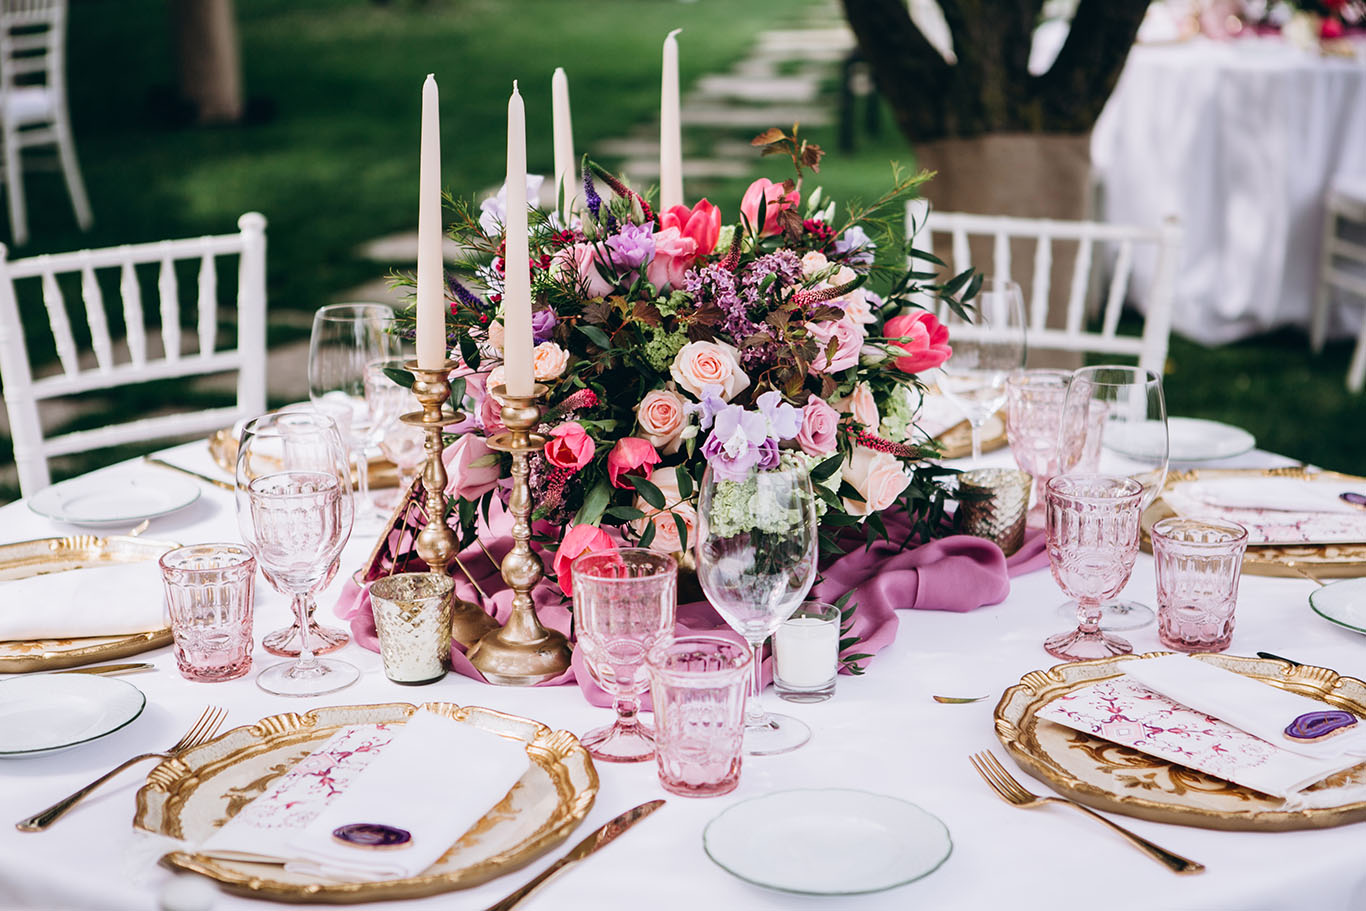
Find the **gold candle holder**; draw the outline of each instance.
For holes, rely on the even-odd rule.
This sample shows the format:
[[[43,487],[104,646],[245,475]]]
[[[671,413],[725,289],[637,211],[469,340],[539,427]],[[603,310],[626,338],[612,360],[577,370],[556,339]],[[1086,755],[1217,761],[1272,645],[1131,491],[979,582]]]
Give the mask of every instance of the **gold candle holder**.
[[[424,410],[403,415],[401,421],[424,430],[426,459],[421,475],[425,499],[426,524],[416,538],[416,550],[431,572],[450,575],[449,567],[453,560],[458,563],[456,534],[448,525],[445,489],[448,478],[443,459],[443,428],[465,419],[459,412],[447,413],[442,409],[450,394],[449,373],[459,365],[449,360],[437,368],[421,368],[416,361],[407,361],[404,366],[416,376],[412,391]],[[498,628],[497,621],[478,605],[457,598],[453,600],[451,630],[453,638],[468,649],[490,631]]]
[[[505,685],[532,685],[562,674],[570,666],[571,648],[564,634],[544,628],[537,617],[531,593],[544,571],[541,560],[530,547],[532,506],[529,483],[529,458],[531,453],[542,449],[546,443],[545,436],[532,432],[542,415],[537,400],[548,391],[544,385],[535,384],[531,396],[511,396],[504,386],[495,386],[489,392],[504,402],[500,417],[508,430],[487,440],[490,449],[511,453],[513,486],[508,508],[513,517],[514,546],[501,563],[502,576],[514,593],[511,614],[504,626],[485,635],[467,654],[470,661],[490,682]]]

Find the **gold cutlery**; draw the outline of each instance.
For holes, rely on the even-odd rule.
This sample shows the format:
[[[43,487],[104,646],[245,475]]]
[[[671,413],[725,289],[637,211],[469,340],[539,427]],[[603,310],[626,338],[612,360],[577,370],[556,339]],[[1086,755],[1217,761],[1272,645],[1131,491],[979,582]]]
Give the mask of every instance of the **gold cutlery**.
[[[509,911],[545,882],[566,867],[580,861],[608,844],[636,823],[652,813],[666,803],[661,798],[639,805],[619,815],[592,832],[567,853],[540,874],[500,901],[489,907],[486,911]]]
[[[1039,796],[1025,789],[1000,763],[991,753],[985,751],[969,755],[970,761],[977,772],[1000,798],[1011,805],[1023,808],[1033,808],[1049,803],[1059,803],[1074,807],[1115,830],[1134,845],[1178,874],[1203,873],[1205,866],[1169,851],[1115,823],[1085,806],[1067,798]]]
[[[143,459],[146,463],[174,471],[197,479],[204,482],[229,491],[235,490],[235,484],[172,464],[154,456],[144,456]]]
[[[958,697],[938,695],[932,695],[933,700],[942,704],[967,704],[988,699],[990,695],[986,695],[967,697]]]
[[[83,788],[64,798],[48,808],[15,824],[18,830],[28,832],[44,831],[96,788],[131,765],[149,758],[169,758],[208,741],[216,734],[228,714],[225,709],[210,706],[206,708],[199,718],[180,740],[165,751],[140,754],[124,762]]]
[[[97,665],[63,670],[55,673],[115,675],[138,672],[151,669],[155,666],[150,663],[126,663],[120,664]]]

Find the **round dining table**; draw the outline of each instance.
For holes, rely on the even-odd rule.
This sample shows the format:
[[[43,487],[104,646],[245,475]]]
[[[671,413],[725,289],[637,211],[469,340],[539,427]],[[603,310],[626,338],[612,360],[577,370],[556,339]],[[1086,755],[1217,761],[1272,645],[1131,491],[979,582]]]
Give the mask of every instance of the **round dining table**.
[[[969,763],[968,754],[986,750],[1006,756],[996,737],[992,714],[1001,693],[1028,672],[1055,664],[1040,643],[1069,624],[1057,611],[1063,596],[1048,571],[1014,577],[1005,602],[964,613],[900,611],[897,639],[872,660],[863,676],[841,676],[833,699],[816,705],[782,704],[814,731],[810,743],[786,755],[745,758],[737,791],[707,800],[673,796],[661,789],[653,763],[596,764],[601,786],[589,815],[568,840],[521,869],[461,892],[383,905],[413,909],[485,908],[523,884],[599,824],[644,801],[665,797],[667,804],[599,852],[552,880],[518,907],[533,909],[849,908],[1006,909],[1052,908],[1315,909],[1331,911],[1366,908],[1363,825],[1288,832],[1220,831],[1113,816],[1124,826],[1207,867],[1200,875],[1177,876],[1083,814],[1061,806],[1022,811],[995,797]],[[12,825],[133,755],[170,745],[210,704],[228,709],[227,727],[252,724],[265,716],[331,705],[435,701],[489,707],[581,734],[608,721],[611,710],[591,706],[576,686],[521,688],[490,686],[453,673],[431,685],[407,688],[387,681],[378,655],[350,643],[338,654],[362,669],[358,684],[327,696],[299,699],[267,694],[253,682],[255,671],[276,659],[257,648],[250,675],[223,683],[190,682],[179,674],[169,646],[129,660],[152,661],[155,671],[124,677],[147,694],[147,708],[134,722],[106,737],[54,754],[0,763],[0,909],[155,909],[174,875],[157,862],[172,844],[132,826],[137,792],[154,763],[146,763],[103,787],[44,833],[22,833]],[[952,853],[938,869],[919,880],[878,893],[812,898],[768,890],[737,879],[710,860],[703,845],[703,828],[724,809],[773,791],[814,788],[855,789],[907,800],[943,820],[952,838]],[[1366,637],[1322,621],[1308,606],[1311,580],[1244,575],[1230,655],[1267,651],[1357,677],[1366,676]],[[197,503],[152,522],[144,537],[183,543],[239,540],[232,492],[205,484]],[[83,532],[39,516],[20,501],[0,508],[0,543]],[[265,584],[257,584],[256,638],[286,621],[287,601]],[[226,479],[199,442],[160,453],[168,462]],[[1141,553],[1125,595],[1155,605],[1153,560]],[[161,477],[165,469],[134,460],[101,470],[91,478]],[[1272,467],[1291,462],[1257,451],[1215,464],[1221,467]],[[364,562],[372,542],[353,534],[339,579]],[[1139,653],[1160,650],[1155,625],[1125,633]],[[217,909],[257,909],[266,903],[224,892],[213,897]],[[319,596],[320,616],[329,623],[341,582]],[[1005,759],[1005,765],[1038,794],[1051,791]],[[934,694],[989,697],[967,704],[940,704]],[[983,464],[1011,465],[1008,451],[985,455]],[[2,604],[2,610],[41,609],[41,605]],[[459,774],[460,758],[451,756],[451,775]]]
[[[1184,227],[1183,247],[1176,275],[1172,326],[1179,334],[1206,344],[1222,344],[1284,326],[1308,328],[1316,289],[1328,191],[1335,179],[1366,177],[1366,38],[1349,40],[1354,57],[1304,51],[1276,35],[1135,45],[1092,133],[1091,158],[1104,219],[1115,224],[1155,226],[1175,215]],[[1154,263],[1136,261],[1130,288],[1141,307],[1153,280]],[[1328,328],[1335,336],[1354,334],[1358,308],[1335,312]]]

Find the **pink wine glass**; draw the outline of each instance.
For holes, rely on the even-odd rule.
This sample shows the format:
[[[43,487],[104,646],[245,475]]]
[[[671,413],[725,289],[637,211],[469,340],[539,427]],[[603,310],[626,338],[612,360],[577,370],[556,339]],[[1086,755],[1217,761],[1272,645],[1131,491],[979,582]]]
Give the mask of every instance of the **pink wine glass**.
[[[1067,660],[1085,660],[1132,653],[1129,641],[1100,630],[1101,602],[1116,597],[1129,579],[1139,548],[1139,531],[1144,488],[1138,481],[1127,477],[1100,475],[1071,475],[1051,478],[1046,487],[1046,525],[1048,553],[1053,577],[1066,594],[1077,599],[1078,629],[1046,639],[1043,646],[1053,656]]]
[[[614,698],[616,717],[612,724],[587,733],[580,741],[594,758],[614,762],[647,761],[655,756],[654,732],[638,719],[641,696],[649,684],[644,659],[651,648],[672,641],[675,623],[677,565],[673,557],[640,548],[627,548],[581,555],[572,564],[575,632],[593,679]]]

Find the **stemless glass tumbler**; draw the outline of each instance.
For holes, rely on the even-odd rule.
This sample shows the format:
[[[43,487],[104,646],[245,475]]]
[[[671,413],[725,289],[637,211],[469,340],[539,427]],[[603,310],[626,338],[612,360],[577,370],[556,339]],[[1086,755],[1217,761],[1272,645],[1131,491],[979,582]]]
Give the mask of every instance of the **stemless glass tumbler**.
[[[655,733],[638,719],[640,697],[648,685],[645,663],[646,653],[653,647],[674,637],[677,564],[671,556],[639,548],[626,548],[580,555],[572,564],[576,635],[593,679],[614,698],[616,718],[612,724],[583,735],[581,742],[596,759],[618,762],[646,761],[655,755]]]
[[[250,668],[253,642],[253,609],[256,562],[247,548],[240,544],[214,543],[181,547],[162,555],[160,563],[174,642],[174,653],[180,673],[187,679],[204,682],[226,681],[245,675]]]
[[[1171,517],[1154,524],[1151,535],[1156,566],[1159,640],[1167,647],[1187,652],[1223,651],[1230,645],[1234,627],[1234,615],[1243,555],[1247,545],[1247,529],[1238,523],[1217,519],[1194,519]]]
[[[1100,631],[1100,602],[1117,596],[1129,579],[1139,548],[1141,506],[1144,492],[1142,484],[1132,478],[1100,475],[1075,475],[1052,478],[1046,487],[1046,533],[1052,575],[1065,593],[1077,599],[1078,629],[1050,637],[1043,644],[1051,655],[1066,660],[1086,660],[1133,652],[1129,641]]]

